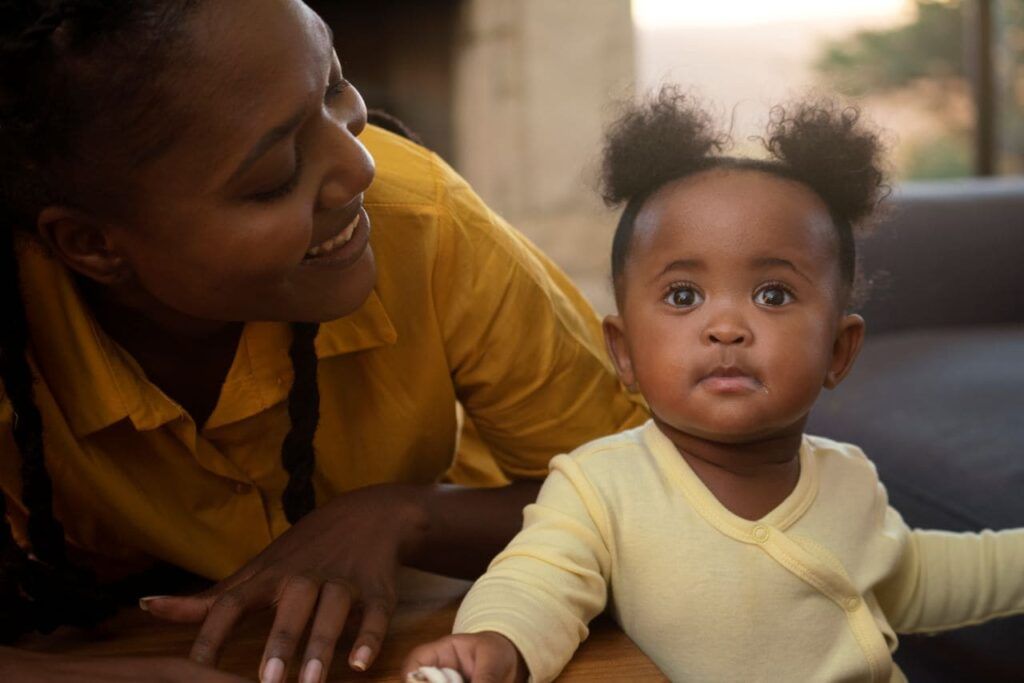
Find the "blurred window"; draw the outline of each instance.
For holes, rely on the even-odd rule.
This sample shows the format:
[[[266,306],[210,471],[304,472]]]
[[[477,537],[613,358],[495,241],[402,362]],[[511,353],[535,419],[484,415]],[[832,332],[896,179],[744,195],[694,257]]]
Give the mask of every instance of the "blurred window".
[[[731,121],[740,152],[756,145],[748,137],[762,132],[769,105],[796,98],[813,89],[850,95],[861,101],[870,119],[889,132],[896,175],[905,179],[1024,173],[1024,0],[862,0],[839,2],[812,0],[719,0],[714,3],[685,3],[672,0],[633,0],[641,89],[650,90],[667,80],[693,86],[698,94],[721,106],[723,117]]]

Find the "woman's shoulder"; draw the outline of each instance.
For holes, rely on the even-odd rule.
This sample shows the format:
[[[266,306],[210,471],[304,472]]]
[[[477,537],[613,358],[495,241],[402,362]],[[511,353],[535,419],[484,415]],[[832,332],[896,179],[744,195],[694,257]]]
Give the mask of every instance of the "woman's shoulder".
[[[441,192],[447,169],[436,154],[412,141],[378,127],[369,124],[359,137],[375,160],[376,176],[366,195],[366,205],[371,206],[436,206],[441,200]]]

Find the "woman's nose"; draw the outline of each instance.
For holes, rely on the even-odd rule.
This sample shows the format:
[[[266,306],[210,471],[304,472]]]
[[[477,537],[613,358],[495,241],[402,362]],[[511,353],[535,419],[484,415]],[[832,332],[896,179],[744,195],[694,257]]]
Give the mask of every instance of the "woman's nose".
[[[322,152],[325,156],[326,169],[317,199],[317,209],[326,210],[339,208],[348,204],[357,196],[369,187],[375,175],[375,166],[373,158],[356,136],[361,132],[365,124],[365,117],[359,121],[334,121],[329,124]]]

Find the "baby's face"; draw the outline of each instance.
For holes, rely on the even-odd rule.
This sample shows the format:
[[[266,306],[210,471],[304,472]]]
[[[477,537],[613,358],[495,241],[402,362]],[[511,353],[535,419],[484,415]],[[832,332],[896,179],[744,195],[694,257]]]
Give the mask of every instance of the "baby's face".
[[[859,316],[843,315],[836,229],[822,200],[804,185],[759,171],[714,169],[671,183],[652,195],[638,215],[631,249],[622,274],[621,314],[605,321],[609,344],[623,381],[642,392],[655,416],[670,427],[703,438],[727,442],[745,442],[801,428],[822,386],[834,386],[846,372],[859,348],[863,325]]]

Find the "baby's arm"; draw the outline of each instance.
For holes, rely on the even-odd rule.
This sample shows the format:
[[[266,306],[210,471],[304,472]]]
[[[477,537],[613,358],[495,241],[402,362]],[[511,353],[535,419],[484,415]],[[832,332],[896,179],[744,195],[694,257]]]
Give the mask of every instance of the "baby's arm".
[[[895,631],[903,633],[940,631],[974,624],[998,617],[1024,612],[1024,528],[996,532],[956,533],[939,531],[909,530],[903,559],[895,574],[875,591],[880,604]]]
[[[611,561],[607,543],[607,521],[603,506],[577,463],[567,456],[557,456],[536,502],[524,510],[524,528],[494,560],[487,573],[474,584],[461,606],[453,630],[457,635],[418,648],[406,663],[407,672],[422,664],[450,666],[468,674],[484,657],[500,659],[504,668],[512,660],[536,681],[548,681],[558,675],[588,632],[587,623],[604,608]]]

